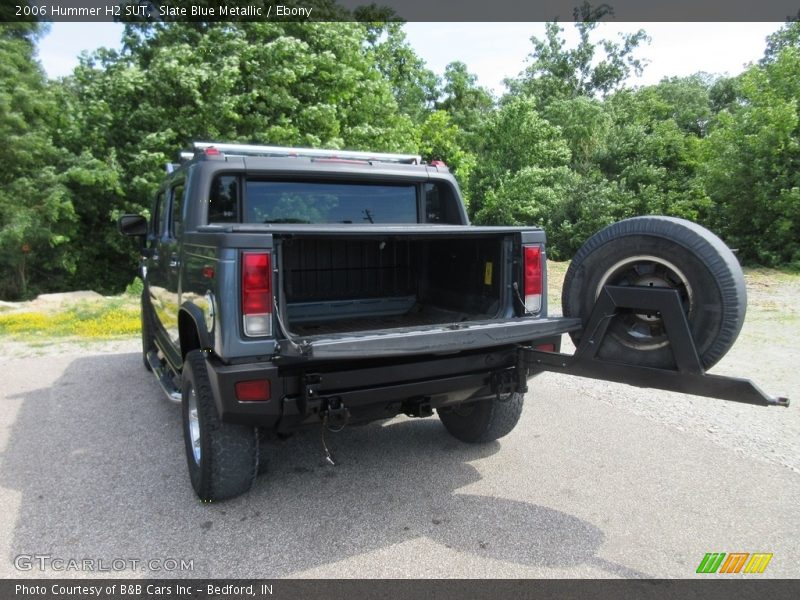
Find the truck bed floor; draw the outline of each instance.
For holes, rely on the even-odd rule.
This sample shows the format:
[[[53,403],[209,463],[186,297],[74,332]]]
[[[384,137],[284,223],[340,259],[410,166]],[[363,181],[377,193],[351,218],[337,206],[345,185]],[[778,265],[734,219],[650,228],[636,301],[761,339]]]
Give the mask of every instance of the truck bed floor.
[[[409,313],[401,315],[347,319],[320,323],[306,324],[295,324],[291,326],[292,332],[299,336],[307,336],[346,333],[352,331],[362,331],[431,325],[469,320],[468,316],[463,313],[452,312],[445,317],[442,312],[432,313]]]

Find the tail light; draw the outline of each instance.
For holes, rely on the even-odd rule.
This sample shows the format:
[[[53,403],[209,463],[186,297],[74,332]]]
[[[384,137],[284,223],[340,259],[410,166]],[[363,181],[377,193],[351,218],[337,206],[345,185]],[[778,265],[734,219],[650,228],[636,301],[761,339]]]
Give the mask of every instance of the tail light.
[[[524,300],[526,313],[537,313],[541,311],[542,305],[543,275],[541,246],[537,245],[527,245],[523,246],[524,260],[523,264],[524,274]]]
[[[260,401],[268,401],[270,398],[270,384],[269,380],[248,380],[235,383],[235,392],[237,400],[245,402]]]
[[[242,256],[242,310],[245,335],[252,337],[270,336],[272,332],[272,314],[271,265],[270,254],[266,253],[244,252]]]

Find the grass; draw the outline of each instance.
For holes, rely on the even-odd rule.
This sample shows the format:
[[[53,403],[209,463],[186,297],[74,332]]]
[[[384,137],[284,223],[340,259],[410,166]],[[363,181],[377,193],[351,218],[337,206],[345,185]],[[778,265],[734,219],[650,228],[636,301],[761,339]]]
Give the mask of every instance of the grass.
[[[138,335],[140,331],[140,319],[138,305],[133,305],[125,298],[114,298],[100,301],[78,303],[57,311],[35,311],[0,314],[0,335],[21,339],[34,341],[38,337],[44,335],[49,337],[76,338],[91,340],[107,340]]]
[[[565,275],[570,263],[569,261],[558,262],[552,261],[547,261],[548,314],[552,314],[556,313],[561,314],[561,292]]]
[[[11,311],[9,307],[0,306],[0,336],[34,343],[43,338],[58,338],[87,340],[106,340],[137,336],[140,332],[140,321],[138,296],[141,290],[137,287],[131,289],[123,296],[94,301],[82,301],[56,309],[45,310]],[[749,290],[749,303],[753,312],[752,316],[794,322],[799,318],[793,303],[786,296],[787,292],[793,297],[800,292],[800,274],[761,268],[746,268],[745,273]],[[548,261],[548,299],[551,314],[561,312],[561,290],[569,262]]]

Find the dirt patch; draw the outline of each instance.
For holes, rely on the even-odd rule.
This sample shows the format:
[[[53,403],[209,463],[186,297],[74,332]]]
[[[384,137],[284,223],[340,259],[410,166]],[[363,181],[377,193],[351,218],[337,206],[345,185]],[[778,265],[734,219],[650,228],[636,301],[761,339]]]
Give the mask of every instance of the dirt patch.
[[[72,305],[89,302],[101,302],[109,299],[94,291],[75,291],[71,292],[43,294],[38,296],[33,300],[21,302],[0,302],[0,307],[10,311],[23,312],[49,312],[62,309]]]

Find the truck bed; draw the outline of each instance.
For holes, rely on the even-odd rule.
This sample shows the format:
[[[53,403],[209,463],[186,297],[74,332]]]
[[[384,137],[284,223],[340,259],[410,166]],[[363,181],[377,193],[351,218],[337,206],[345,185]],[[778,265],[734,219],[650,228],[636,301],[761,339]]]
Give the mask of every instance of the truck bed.
[[[512,234],[493,232],[465,239],[461,236],[431,237],[406,233],[369,239],[342,234],[334,235],[284,238],[276,234],[279,260],[280,288],[285,307],[285,324],[293,335],[318,335],[442,324],[510,317],[519,312],[509,291],[513,277],[514,246],[519,244]]]

